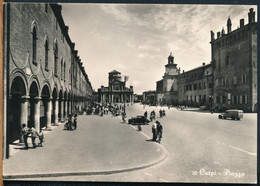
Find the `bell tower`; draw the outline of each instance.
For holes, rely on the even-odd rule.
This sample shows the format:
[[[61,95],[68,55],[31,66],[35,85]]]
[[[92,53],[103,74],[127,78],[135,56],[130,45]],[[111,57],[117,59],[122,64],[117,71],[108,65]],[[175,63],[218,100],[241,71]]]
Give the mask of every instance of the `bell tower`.
[[[168,64],[165,65],[165,76],[168,75],[177,75],[179,74],[179,70],[177,68],[177,64],[174,64],[174,56],[172,54],[172,52],[171,52],[168,58]]]

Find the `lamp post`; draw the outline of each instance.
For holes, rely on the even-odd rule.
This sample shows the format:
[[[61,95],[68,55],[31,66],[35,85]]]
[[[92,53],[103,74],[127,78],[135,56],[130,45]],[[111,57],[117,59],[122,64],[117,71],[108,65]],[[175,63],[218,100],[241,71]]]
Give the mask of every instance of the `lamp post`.
[[[124,118],[126,114],[125,110],[126,112],[126,94],[124,91]],[[126,81],[128,80],[128,76],[125,75],[124,78],[124,89],[126,86]]]

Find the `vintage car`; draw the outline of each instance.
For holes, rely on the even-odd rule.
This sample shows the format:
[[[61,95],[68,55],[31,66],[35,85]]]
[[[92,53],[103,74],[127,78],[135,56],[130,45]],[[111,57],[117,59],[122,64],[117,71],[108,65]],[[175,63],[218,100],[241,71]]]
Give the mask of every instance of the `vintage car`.
[[[231,110],[226,110],[226,112],[222,114],[221,114],[217,117],[220,119],[224,119],[231,118],[233,120],[238,119],[236,120],[241,120],[239,119],[243,118],[243,111],[241,110],[231,109],[233,110],[229,109]]]
[[[128,120],[128,124],[142,124],[146,125],[150,122],[146,117],[142,116],[135,116],[137,117],[132,117],[132,118]]]

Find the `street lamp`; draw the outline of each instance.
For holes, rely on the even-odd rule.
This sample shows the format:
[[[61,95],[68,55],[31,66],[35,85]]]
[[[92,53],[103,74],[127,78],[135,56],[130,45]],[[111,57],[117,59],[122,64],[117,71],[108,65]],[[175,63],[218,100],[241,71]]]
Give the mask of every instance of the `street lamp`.
[[[124,116],[125,118],[126,112],[125,113],[126,106],[126,95],[125,94],[127,93],[124,92]],[[128,76],[125,75],[124,77],[124,81],[125,85],[124,83],[124,89],[126,86],[126,81],[128,81]]]

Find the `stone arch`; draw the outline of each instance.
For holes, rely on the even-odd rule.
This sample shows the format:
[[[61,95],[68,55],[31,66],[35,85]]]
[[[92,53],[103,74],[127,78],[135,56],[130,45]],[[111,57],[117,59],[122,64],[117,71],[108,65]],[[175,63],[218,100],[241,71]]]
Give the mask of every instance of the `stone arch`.
[[[8,102],[8,111],[7,115],[8,119],[7,133],[7,137],[8,145],[16,140],[21,140],[21,135],[22,124],[23,124],[27,125],[28,119],[27,120],[28,115],[26,111],[27,111],[28,105],[27,107],[28,100],[26,96],[26,91],[27,93],[26,86],[26,82],[23,76],[19,73],[14,77],[12,79],[10,89],[10,96]]]
[[[60,122],[64,121],[64,98],[63,89],[61,88],[58,94],[59,100],[58,104],[59,108],[58,111],[58,115],[59,121],[62,121]]]
[[[26,76],[23,71],[21,71],[17,69],[13,71],[10,76],[10,85],[12,85],[14,81],[14,79],[18,78],[17,77],[21,78],[22,81],[24,85],[25,91],[25,95],[28,95],[28,82],[26,78]],[[9,86],[9,93],[11,93],[11,87],[13,86]]]
[[[28,94],[30,94],[30,89],[33,83],[35,83],[36,87],[37,85],[37,90],[38,94],[37,97],[41,96],[40,95],[39,92],[40,94],[40,84],[38,78],[34,75],[30,77],[29,81],[28,85],[29,84]]]
[[[37,33],[38,33],[38,25],[36,21],[34,20],[31,24],[31,33],[33,33],[33,29],[35,28]]]
[[[59,104],[58,99],[58,91],[57,91],[58,89],[56,85],[55,85],[52,92],[52,108],[51,119],[51,123],[54,123],[56,126],[58,123],[58,110],[59,106],[58,102]]]
[[[49,83],[45,83],[41,91],[40,109],[40,128],[47,127],[45,128],[50,128],[51,122],[51,106],[50,101],[51,95],[50,88],[48,84]]]
[[[40,90],[39,85],[37,79],[34,78],[30,80],[29,89],[29,103],[28,107],[29,113],[29,118],[28,125],[29,127],[33,127],[37,130],[39,130],[40,119],[39,114],[40,116],[40,107],[39,103],[40,99],[39,94]]]

